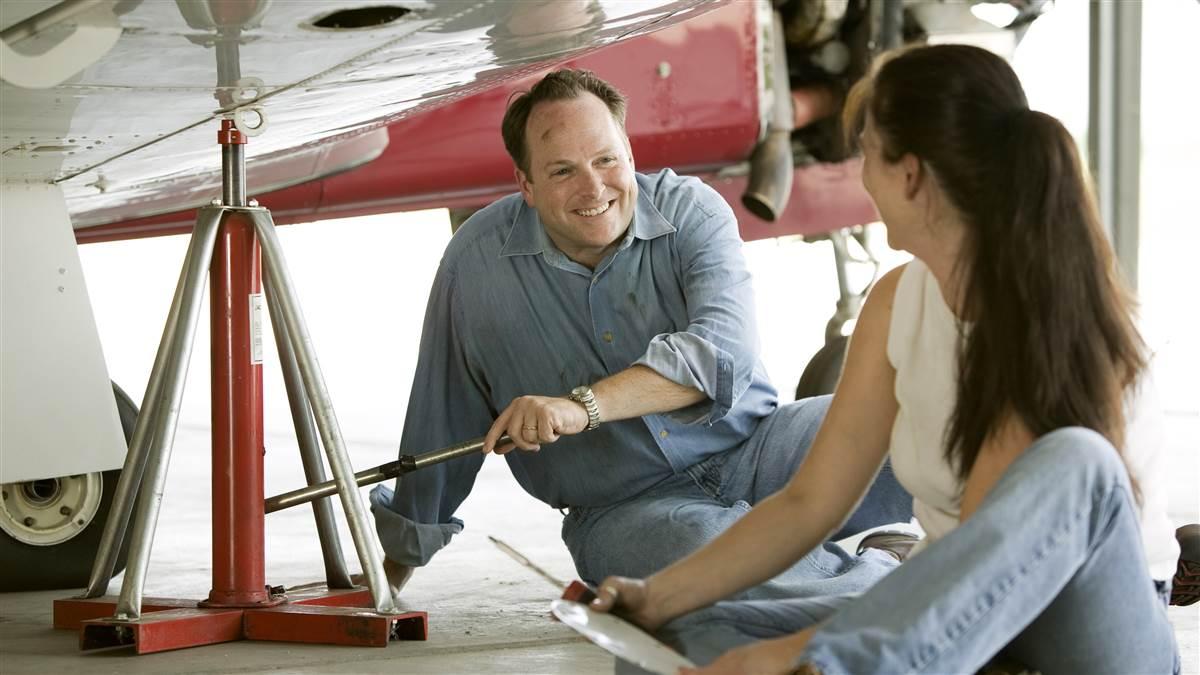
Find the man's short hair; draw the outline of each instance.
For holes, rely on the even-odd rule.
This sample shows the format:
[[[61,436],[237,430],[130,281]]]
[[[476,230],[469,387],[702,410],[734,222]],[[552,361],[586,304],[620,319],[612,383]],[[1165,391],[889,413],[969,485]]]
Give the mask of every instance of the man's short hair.
[[[529,175],[529,155],[526,140],[526,127],[528,118],[532,110],[538,103],[574,99],[586,93],[594,95],[605,104],[623,132],[625,128],[626,99],[618,90],[588,70],[564,69],[549,73],[528,91],[519,93],[512,98],[502,121],[502,135],[505,146],[515,165],[525,174]]]

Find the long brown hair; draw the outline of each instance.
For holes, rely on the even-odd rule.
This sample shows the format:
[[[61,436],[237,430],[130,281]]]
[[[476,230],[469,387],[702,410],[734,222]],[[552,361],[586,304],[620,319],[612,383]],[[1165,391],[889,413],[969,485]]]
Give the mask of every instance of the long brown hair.
[[[984,442],[1013,414],[1037,437],[1064,426],[1084,426],[1102,434],[1124,454],[1124,393],[1146,366],[1145,347],[1132,319],[1133,302],[1120,276],[1073,139],[1057,118],[1030,109],[1017,76],[1003,59],[983,49],[962,45],[940,45],[907,49],[887,56],[853,94],[846,109],[847,129],[860,129],[868,112],[881,138],[884,159],[892,163],[911,152],[929,169],[966,224],[966,235],[956,271],[961,281],[960,308],[971,326],[959,339],[957,398],[945,441],[945,454],[964,483]]]

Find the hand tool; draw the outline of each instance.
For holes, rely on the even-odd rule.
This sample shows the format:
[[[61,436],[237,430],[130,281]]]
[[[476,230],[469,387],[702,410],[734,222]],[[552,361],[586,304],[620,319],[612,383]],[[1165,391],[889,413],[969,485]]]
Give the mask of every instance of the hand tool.
[[[403,475],[439,463],[480,452],[484,443],[484,436],[475,439],[417,455],[402,455],[396,460],[354,474],[356,484],[361,487]],[[337,492],[336,481],[330,480],[265,499],[265,512],[270,513],[332,495]],[[496,441],[496,447],[512,441],[508,435],[503,435]]]

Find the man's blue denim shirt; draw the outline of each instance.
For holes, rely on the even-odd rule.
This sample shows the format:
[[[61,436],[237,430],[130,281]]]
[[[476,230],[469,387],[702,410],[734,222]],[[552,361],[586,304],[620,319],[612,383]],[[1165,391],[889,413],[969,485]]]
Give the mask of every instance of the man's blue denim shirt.
[[[446,249],[429,298],[417,366],[401,444],[401,454],[418,454],[483,435],[511,400],[522,395],[564,396],[575,386],[591,384],[639,363],[675,382],[704,391],[709,400],[675,412],[606,423],[592,431],[565,437],[535,453],[516,450],[505,455],[515,479],[528,493],[554,507],[609,505],[626,499],[714,454],[738,448],[777,405],[777,395],[760,361],[752,285],[733,213],[720,195],[699,180],[666,170],[653,175],[636,175],[639,193],[633,221],[620,245],[593,270],[569,259],[551,242],[536,212],[516,193],[481,210],[463,224]],[[383,486],[372,491],[372,506],[386,555],[404,565],[424,565],[463,525],[451,516],[469,493],[484,456],[457,459],[404,476],[395,492]]]

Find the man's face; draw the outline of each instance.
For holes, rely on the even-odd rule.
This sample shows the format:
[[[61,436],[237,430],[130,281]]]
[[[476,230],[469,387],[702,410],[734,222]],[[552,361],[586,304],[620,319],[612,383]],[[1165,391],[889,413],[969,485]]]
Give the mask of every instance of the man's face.
[[[574,99],[539,103],[533,108],[526,124],[526,142],[530,167],[528,174],[517,168],[516,176],[526,203],[536,209],[551,239],[560,250],[573,260],[593,268],[623,236],[632,220],[638,194],[632,158],[627,138],[604,103],[594,95],[586,93]]]

